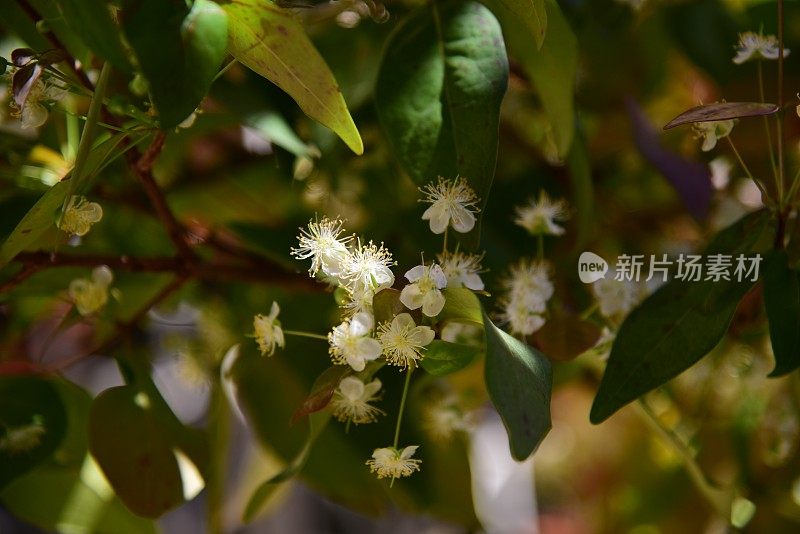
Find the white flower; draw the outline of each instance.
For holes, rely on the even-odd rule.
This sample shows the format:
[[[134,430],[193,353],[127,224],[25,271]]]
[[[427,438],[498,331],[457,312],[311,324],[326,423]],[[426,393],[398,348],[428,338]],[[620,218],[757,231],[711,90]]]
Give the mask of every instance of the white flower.
[[[385,413],[368,403],[377,400],[376,396],[382,385],[380,380],[375,379],[366,384],[356,377],[348,376],[343,379],[335,391],[331,404],[334,417],[341,422],[352,422],[356,424],[369,423],[376,421],[377,415]]]
[[[5,435],[0,435],[0,451],[6,452],[10,455],[24,453],[41,445],[42,436],[46,433],[46,429],[40,421],[35,419],[32,423],[20,426],[12,427],[6,427]]]
[[[40,78],[35,82],[22,106],[15,115],[19,117],[22,129],[33,128],[37,128],[45,123],[49,114],[48,109],[45,104],[54,102],[63,98],[66,93],[65,88],[57,84],[45,81]]]
[[[529,335],[537,331],[544,325],[547,303],[554,293],[554,288],[549,276],[547,263],[538,261],[522,260],[511,267],[509,276],[502,282],[506,293],[500,301],[502,308],[500,316],[501,320],[509,325],[511,332],[516,335]]]
[[[711,181],[714,188],[718,190],[721,190],[726,188],[730,180],[730,174],[733,166],[729,160],[724,156],[719,156],[709,162],[709,167],[711,174]]]
[[[733,119],[718,121],[707,121],[694,123],[692,127],[695,132],[696,137],[704,139],[701,147],[702,151],[707,152],[713,149],[716,145],[718,140],[728,136],[731,132],[735,123]]]
[[[435,336],[435,331],[426,326],[417,326],[409,313],[400,313],[389,323],[382,323],[378,329],[378,337],[388,363],[404,368],[411,366],[416,366],[418,361],[422,359],[424,347],[430,344]]]
[[[79,313],[84,316],[92,314],[98,311],[107,303],[108,297],[108,288],[113,280],[113,275],[110,269],[105,266],[96,267],[92,272],[91,279],[76,279],[71,282],[68,291],[70,298],[74,303]]]
[[[461,431],[468,431],[472,429],[474,425],[474,419],[470,413],[465,413],[459,405],[458,400],[454,395],[448,395],[434,401],[427,407],[423,413],[423,427],[432,438],[442,441],[446,441],[450,439],[454,433]]]
[[[565,234],[564,228],[555,223],[557,220],[562,221],[567,219],[569,215],[567,204],[563,199],[553,201],[544,190],[541,189],[538,200],[532,199],[526,206],[519,206],[515,209],[516,213],[515,223],[528,231],[531,235],[553,235],[557,236]]]
[[[370,467],[371,472],[376,473],[379,479],[386,478],[392,478],[392,479],[409,476],[419,469],[421,460],[412,458],[419,446],[408,446],[401,450],[398,450],[393,447],[381,448],[375,449],[370,460],[365,463]]]
[[[291,254],[298,259],[302,260],[312,258],[312,263],[308,273],[314,277],[321,270],[326,275],[336,278],[341,275],[345,265],[350,258],[350,252],[347,245],[353,236],[340,237],[344,232],[342,220],[338,219],[330,219],[326,217],[319,221],[310,221],[306,230],[301,228],[298,237],[299,247],[291,249]]]
[[[430,183],[420,190],[424,196],[420,201],[432,204],[423,214],[422,219],[429,221],[431,231],[436,234],[444,233],[449,224],[458,232],[465,233],[473,229],[476,221],[474,214],[478,211],[477,205],[478,199],[463,177],[458,177],[452,181],[439,177],[436,184]]]
[[[374,320],[371,314],[361,312],[346,320],[332,330],[328,336],[330,346],[329,352],[334,363],[339,364],[348,364],[357,372],[364,370],[367,361],[376,360],[380,355],[382,350],[381,345],[376,339],[368,337],[374,325]]]
[[[391,253],[381,243],[380,247],[371,241],[364,246],[359,240],[356,247],[352,251],[345,262],[344,267],[340,276],[344,284],[351,292],[356,294],[361,291],[369,290],[376,292],[384,288],[391,287],[394,283],[394,275],[390,267],[394,264]]]
[[[479,273],[482,271],[481,262],[483,255],[473,254],[467,254],[459,252],[448,253],[437,256],[447,280],[447,287],[464,287],[476,291],[480,291],[484,289],[484,284],[480,277]]]
[[[633,281],[625,280],[624,281],[616,280],[614,276],[606,274],[606,277],[595,282],[592,286],[592,290],[597,300],[601,314],[610,319],[620,320],[626,316],[644,297],[646,293],[644,286]]]
[[[751,60],[762,60],[760,59],[774,60],[779,58],[779,43],[777,39],[774,35],[762,35],[751,32],[745,32],[739,35],[739,42],[735,48],[736,52],[733,62],[738,65]],[[789,56],[790,50],[788,49],[784,48],[784,57]]]
[[[94,202],[89,202],[82,196],[75,195],[71,197],[63,216],[59,224],[59,228],[66,233],[72,235],[83,236],[88,233],[92,225],[98,222],[102,219],[103,213],[102,207],[98,204]]]
[[[347,288],[347,295],[346,300],[341,306],[344,310],[346,315],[351,316],[357,313],[364,312],[372,314],[373,312],[373,301],[375,292],[369,288],[358,287],[360,288],[351,289]]]
[[[440,313],[445,303],[445,298],[440,289],[447,287],[447,279],[441,267],[437,263],[427,267],[423,264],[410,269],[404,276],[410,283],[401,290],[400,300],[408,309],[413,310],[422,308],[422,313],[429,317],[434,317]]]
[[[280,311],[278,303],[273,301],[269,315],[267,316],[259,314],[254,317],[253,324],[255,335],[261,354],[265,356],[270,356],[274,353],[276,346],[283,348],[285,344],[284,334],[277,317]]]

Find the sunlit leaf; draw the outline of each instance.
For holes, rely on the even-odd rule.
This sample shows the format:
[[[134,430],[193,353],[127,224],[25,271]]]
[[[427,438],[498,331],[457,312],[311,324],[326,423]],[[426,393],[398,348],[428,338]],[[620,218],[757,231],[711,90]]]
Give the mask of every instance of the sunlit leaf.
[[[544,42],[547,26],[547,13],[545,0],[496,0],[500,3],[520,20],[524,22],[528,29],[530,35],[535,40],[537,48],[541,48]]]
[[[230,35],[228,50],[238,61],[272,82],[289,94],[306,114],[332,130],[357,154],[363,153],[363,143],[332,73],[306,34],[298,20],[289,12],[272,3],[258,0],[239,0],[222,5],[230,18]]]

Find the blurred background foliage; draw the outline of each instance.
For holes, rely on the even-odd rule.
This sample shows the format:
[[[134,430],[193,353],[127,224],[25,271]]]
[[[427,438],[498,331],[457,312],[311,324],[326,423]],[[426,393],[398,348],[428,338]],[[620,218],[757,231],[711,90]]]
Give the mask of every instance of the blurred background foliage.
[[[727,526],[698,494],[677,453],[630,407],[598,426],[589,424],[588,413],[599,379],[597,354],[580,354],[597,340],[597,328],[572,325],[593,298],[577,278],[576,257],[584,249],[604,255],[694,251],[715,231],[761,205],[758,191],[736,170],[727,186],[712,191],[709,172],[682,197],[642,150],[642,120],[657,130],[677,114],[699,103],[758,99],[755,66],[732,64],[733,47],[741,30],[776,32],[775,2],[739,0],[565,0],[558,3],[578,41],[574,142],[568,154],[559,154],[551,118],[543,109],[536,85],[511,47],[509,87],[501,108],[497,170],[481,228],[488,291],[497,294],[501,276],[516,258],[535,255],[537,243],[512,221],[512,208],[543,189],[570,202],[573,212],[564,238],[546,242],[546,256],[554,265],[558,314],[533,341],[554,360],[553,429],[534,457],[541,532],[724,532]],[[57,371],[46,380],[0,388],[0,414],[19,413],[13,403],[50,410],[44,415],[64,436],[39,458],[0,458],[0,502],[8,516],[0,517],[1,531],[14,532],[21,521],[47,530],[109,532],[185,531],[204,515],[192,500],[155,523],[134,515],[116,497],[85,450],[90,397],[122,381],[117,366],[141,383],[151,382],[140,362],[152,361],[155,403],[160,395],[183,424],[198,429],[211,458],[200,470],[214,473],[199,500],[212,505],[208,523],[234,529],[254,488],[293,459],[304,446],[309,425],[287,423],[329,361],[323,343],[293,338],[277,358],[259,358],[250,335],[253,316],[279,301],[283,326],[323,333],[338,319],[335,301],[322,290],[209,277],[183,285],[111,352],[88,355],[96,341],[136,315],[169,281],[168,275],[114,270],[118,297],[89,325],[73,316],[65,292],[71,280],[90,274],[84,266],[42,270],[0,295],[0,373],[10,376],[27,366]],[[441,246],[422,220],[417,189],[395,160],[379,124],[373,89],[388,36],[419,2],[339,2],[311,5],[290,3],[336,78],[364,143],[364,155],[356,156],[333,133],[307,117],[283,91],[236,63],[214,82],[192,126],[170,131],[153,173],[176,214],[199,240],[214,239],[304,275],[304,267],[288,256],[298,228],[317,215],[343,216],[350,230],[388,244],[402,271]],[[700,363],[647,398],[659,421],[697,451],[699,465],[719,484],[736,488],[757,506],[749,532],[794,532],[800,519],[800,386],[796,374],[778,379],[765,378],[772,365],[765,314],[758,288],[741,303],[728,336]],[[455,391],[468,409],[487,406],[481,362],[443,379],[421,379],[413,390],[406,431],[425,453],[425,466],[417,476],[395,483],[391,490],[368,473],[363,460],[392,433],[393,417],[345,431],[343,425],[328,425],[315,443],[299,478],[311,491],[370,518],[393,509],[425,519],[424,527],[470,531],[480,527],[473,508],[466,437],[438,440],[425,430],[425,411],[438,393]],[[0,130],[0,234],[8,235],[43,192],[65,172],[75,114],[84,115],[89,99],[71,96],[60,103],[38,135],[21,130],[5,105]],[[118,256],[164,257],[173,253],[168,235],[151,210],[147,198],[118,157],[91,177],[90,197],[103,205],[104,217],[80,243],[81,252]],[[51,48],[33,23],[12,6],[0,15],[0,56],[18,47]],[[241,341],[243,354],[232,371],[253,427],[245,428],[223,395],[219,369],[228,347]],[[733,130],[737,145],[755,173],[765,175],[770,167],[759,123],[749,119]],[[800,5],[786,2],[787,94],[800,86]],[[68,48],[92,71],[95,65],[79,36],[65,28],[55,1],[33,1]],[[322,531],[388,529],[407,524],[359,521],[314,500]],[[709,162],[689,128],[657,135],[674,160]],[[129,72],[114,70],[108,93],[121,106],[147,107]],[[281,528],[275,519],[297,501],[296,490],[280,485],[268,498],[263,528]],[[385,370],[383,409],[398,405],[403,375]],[[787,120],[789,168],[797,166],[800,120],[794,115]],[[54,227],[36,242],[43,251],[68,247]],[[767,94],[775,94],[774,64],[765,64]],[[0,279],[11,280],[20,268],[12,263],[0,269]],[[710,204],[694,210],[690,201],[709,192]],[[172,440],[195,439],[180,429]],[[142,150],[153,135],[141,134]]]

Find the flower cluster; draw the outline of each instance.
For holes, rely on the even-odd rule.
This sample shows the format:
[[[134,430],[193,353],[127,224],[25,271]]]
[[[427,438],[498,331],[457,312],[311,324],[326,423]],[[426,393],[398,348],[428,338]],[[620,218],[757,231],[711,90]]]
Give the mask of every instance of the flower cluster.
[[[503,285],[506,294],[501,300],[503,307],[501,317],[508,325],[513,334],[525,336],[532,334],[541,328],[546,322],[547,303],[554,293],[554,288],[550,278],[548,265],[545,261],[523,259],[511,267],[508,277],[504,280]]]
[[[33,84],[26,98],[19,108],[14,111],[13,116],[19,118],[22,129],[37,128],[41,126],[47,121],[49,114],[49,108],[53,103],[62,99],[67,93],[66,88],[51,79],[38,78]]]

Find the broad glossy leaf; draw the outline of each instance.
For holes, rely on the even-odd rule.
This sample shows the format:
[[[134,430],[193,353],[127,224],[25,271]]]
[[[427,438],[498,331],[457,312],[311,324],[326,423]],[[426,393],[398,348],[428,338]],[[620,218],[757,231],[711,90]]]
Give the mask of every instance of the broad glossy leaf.
[[[452,1],[432,2],[414,12],[397,27],[389,39],[378,77],[375,96],[378,115],[395,155],[415,182],[422,185],[440,175],[451,179],[460,174],[468,181],[485,207],[494,174],[498,142],[499,109],[507,87],[508,64],[500,26],[492,13],[480,3]],[[478,226],[469,235],[472,244],[477,245],[480,230]]]
[[[158,412],[158,406],[144,393],[131,386],[121,386],[106,390],[95,399],[91,411],[89,425],[89,443],[90,449],[112,487],[123,502],[138,515],[155,518],[183,502],[182,480],[172,441],[165,430],[164,416]]]
[[[235,0],[223,5],[230,19],[230,34],[228,50],[238,61],[275,84],[291,96],[305,113],[333,131],[357,154],[363,154],[363,143],[334,77],[327,65],[308,37],[299,21],[289,12],[270,2],[259,0]]]
[[[138,58],[142,72],[149,83],[149,88],[159,116],[161,127],[167,129],[177,126],[195,110],[206,94],[224,58],[228,32],[228,19],[224,10],[211,0],[196,0],[190,11],[183,0],[126,0],[122,15],[122,23],[127,37]]]
[[[778,112],[780,108],[777,104],[752,102],[723,102],[694,107],[680,114],[664,126],[665,130],[673,128],[680,125],[699,122],[728,120],[730,119],[750,117],[770,115]]]
[[[486,345],[485,374],[486,386],[493,404],[500,415],[507,430],[512,456],[519,461],[525,460],[535,451],[551,427],[550,402],[552,387],[552,371],[550,361],[541,353],[498,328],[484,314]]]
[[[0,248],[0,266],[5,265],[19,253],[32,244],[47,230],[55,224],[57,211],[61,208],[70,186],[69,180],[63,180],[49,189],[43,195],[23,218],[12,232],[6,239]]]
[[[788,255],[785,250],[775,250],[766,258],[764,269],[764,300],[769,322],[770,335],[775,361],[775,367],[769,376],[780,376],[788,373],[800,367],[800,271],[790,268]]]
[[[535,40],[537,48],[541,48],[544,42],[547,26],[547,21],[546,0],[496,0],[512,13],[527,26],[530,36]]]
[[[446,288],[443,292],[445,299],[445,304],[437,319],[439,322],[452,321],[471,323],[479,325],[483,325],[483,311],[479,300],[475,292],[466,288]]]
[[[558,5],[554,0],[545,0],[548,24],[548,28],[541,48],[537,49],[523,20],[501,6],[495,10],[502,24],[503,30],[511,55],[519,61],[523,70],[531,82],[541,101],[542,105],[552,124],[558,155],[564,159],[569,152],[575,130],[574,98],[578,61],[578,47],[576,38]],[[491,5],[495,5],[500,0],[491,0]]]
[[[111,16],[107,3],[103,0],[58,0],[57,2],[63,15],[64,20],[97,56],[107,60],[117,68],[126,71],[130,71],[130,65],[120,40],[120,31]]]
[[[48,380],[35,376],[0,376],[0,467],[0,488],[46,459],[56,450],[64,437],[67,425],[65,408],[57,391]]]
[[[590,418],[593,423],[600,423],[626,404],[668,381],[690,367],[713,349],[725,334],[741,299],[754,283],[748,279],[738,282],[734,275],[730,280],[689,282],[675,279],[668,282],[630,313],[623,323],[616,337],[600,387],[592,407]],[[753,254],[769,222],[769,214],[763,210],[744,217],[718,234],[705,251],[705,255],[722,254],[733,256],[733,262],[738,254]]]
[[[444,376],[460,370],[464,368],[474,361],[482,352],[481,348],[464,344],[447,342],[438,339],[431,342],[425,349],[424,356],[420,362],[423,369],[432,375],[437,376]]]

